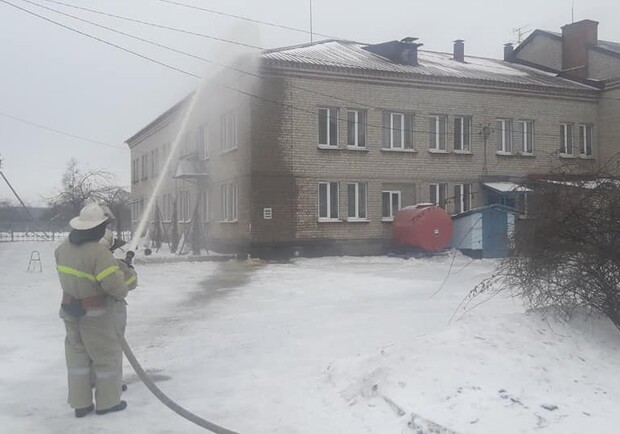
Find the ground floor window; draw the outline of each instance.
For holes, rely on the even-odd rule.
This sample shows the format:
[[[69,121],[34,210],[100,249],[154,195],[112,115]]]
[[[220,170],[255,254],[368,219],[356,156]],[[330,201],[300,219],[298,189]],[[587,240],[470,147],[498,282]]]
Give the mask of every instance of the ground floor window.
[[[337,220],[339,217],[339,187],[337,182],[320,182],[318,186],[318,196],[319,220]]]
[[[434,183],[430,184],[429,193],[429,200],[433,205],[438,206],[444,208],[446,207],[447,191],[447,183]]]
[[[396,213],[401,207],[401,191],[389,190],[391,191],[382,191],[382,220],[389,221],[393,220]]]
[[[211,212],[210,199],[208,189],[204,188],[202,192],[201,203],[201,213],[202,221],[205,222],[209,222],[211,219]]]
[[[455,184],[454,189],[454,213],[456,214],[467,211],[471,210],[471,184],[464,184]]]
[[[221,187],[221,209],[222,221],[231,222],[237,221],[238,217],[237,201],[238,199],[238,190],[237,185],[233,183],[223,184]]]
[[[360,182],[346,184],[347,186],[348,210],[347,216],[349,220],[362,219],[367,219],[367,184]]]
[[[187,222],[191,221],[191,205],[190,200],[191,202],[190,192],[187,190],[179,190],[179,204],[178,202],[179,209],[179,222]]]

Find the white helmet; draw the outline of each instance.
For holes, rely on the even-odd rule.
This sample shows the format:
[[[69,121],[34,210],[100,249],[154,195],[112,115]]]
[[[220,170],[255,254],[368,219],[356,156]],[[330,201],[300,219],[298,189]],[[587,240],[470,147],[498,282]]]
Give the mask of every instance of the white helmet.
[[[86,230],[94,228],[100,225],[108,220],[108,218],[105,214],[104,210],[96,203],[92,203],[83,207],[78,217],[71,219],[69,224],[73,229],[80,230]]]

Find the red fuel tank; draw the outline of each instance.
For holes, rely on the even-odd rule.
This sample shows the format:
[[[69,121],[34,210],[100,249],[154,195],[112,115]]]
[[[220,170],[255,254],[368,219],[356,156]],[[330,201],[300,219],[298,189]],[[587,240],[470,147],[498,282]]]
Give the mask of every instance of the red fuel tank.
[[[392,225],[393,237],[397,244],[403,246],[416,247],[429,252],[437,252],[447,247],[450,243],[452,235],[452,222],[451,218],[446,211],[439,207],[429,204],[419,204],[406,207],[397,212]]]

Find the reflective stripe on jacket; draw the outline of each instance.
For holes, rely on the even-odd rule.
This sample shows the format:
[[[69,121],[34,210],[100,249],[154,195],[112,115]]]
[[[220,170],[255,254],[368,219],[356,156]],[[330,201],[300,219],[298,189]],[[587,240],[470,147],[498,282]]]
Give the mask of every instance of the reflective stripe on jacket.
[[[80,299],[100,295],[109,295],[119,300],[124,298],[128,291],[125,277],[112,253],[102,245],[96,242],[89,242],[79,245],[72,244],[67,240],[56,249],[55,254],[60,283],[63,291],[73,297]]]

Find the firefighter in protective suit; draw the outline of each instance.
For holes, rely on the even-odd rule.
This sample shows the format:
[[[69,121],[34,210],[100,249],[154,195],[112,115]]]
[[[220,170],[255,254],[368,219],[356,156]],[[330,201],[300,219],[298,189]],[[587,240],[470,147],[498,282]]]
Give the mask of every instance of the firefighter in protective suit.
[[[126,297],[128,290],[124,275],[112,253],[98,241],[105,235],[108,218],[98,204],[89,204],[82,209],[79,216],[69,221],[72,230],[68,238],[55,251],[58,274],[63,292],[60,314],[66,328],[65,351],[68,374],[68,402],[75,411],[75,417],[83,417],[95,410],[98,415],[124,410],[128,403],[121,401],[122,351],[117,328],[116,305]],[[95,404],[93,404],[93,392],[91,384],[91,370],[95,379]]]

